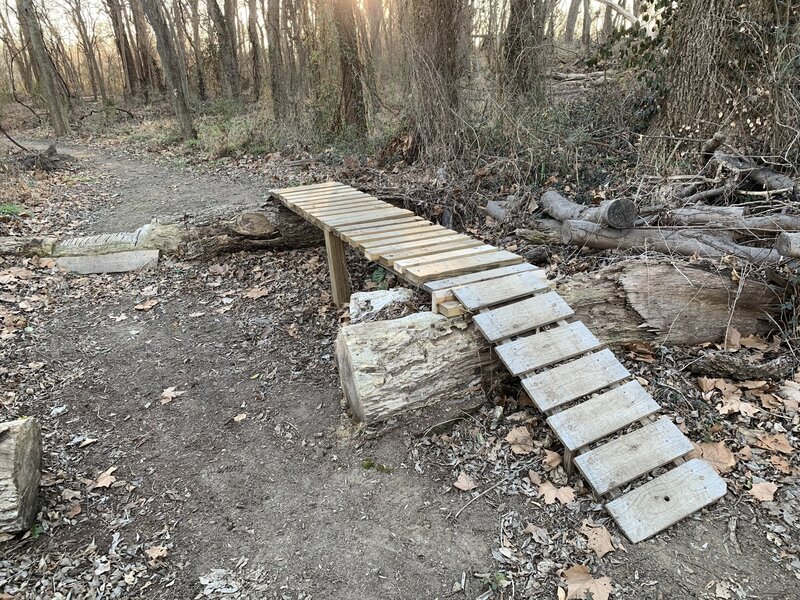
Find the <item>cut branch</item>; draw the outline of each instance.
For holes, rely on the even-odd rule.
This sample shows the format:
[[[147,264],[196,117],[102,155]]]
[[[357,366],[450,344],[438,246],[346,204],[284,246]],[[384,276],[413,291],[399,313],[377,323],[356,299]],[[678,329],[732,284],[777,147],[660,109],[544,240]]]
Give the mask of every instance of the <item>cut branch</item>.
[[[556,192],[551,190],[544,193],[540,201],[541,208],[550,215],[559,221],[576,220],[588,221],[615,228],[622,229],[632,227],[639,215],[635,203],[629,199],[618,199],[606,201],[596,207],[584,206],[567,199]]]

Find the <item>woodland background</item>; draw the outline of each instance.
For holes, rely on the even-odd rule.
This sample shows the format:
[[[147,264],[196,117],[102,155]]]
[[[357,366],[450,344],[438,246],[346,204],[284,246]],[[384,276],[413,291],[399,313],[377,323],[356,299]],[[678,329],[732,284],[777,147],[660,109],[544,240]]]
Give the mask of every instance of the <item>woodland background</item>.
[[[146,108],[169,102],[176,119],[176,128],[161,134],[165,142],[198,145],[217,157],[242,151],[261,154],[288,147],[316,151],[332,145],[387,161],[399,159],[502,173],[500,184],[536,184],[556,173],[576,173],[578,165],[603,155],[647,171],[691,170],[701,144],[716,134],[743,153],[789,174],[796,169],[800,139],[800,21],[794,0],[652,0],[185,0],[6,0],[0,7],[0,113],[22,114],[20,126],[49,122],[56,136],[144,120]]]

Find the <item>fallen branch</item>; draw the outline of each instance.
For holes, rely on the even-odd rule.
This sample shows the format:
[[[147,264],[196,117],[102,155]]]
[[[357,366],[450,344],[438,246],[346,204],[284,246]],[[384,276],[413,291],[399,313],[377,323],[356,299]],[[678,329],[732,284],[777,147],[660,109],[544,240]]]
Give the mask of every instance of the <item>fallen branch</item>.
[[[748,357],[726,352],[713,352],[704,355],[688,365],[689,371],[696,374],[714,377],[721,377],[739,381],[754,380],[769,380],[782,381],[791,376],[793,371],[794,362],[791,356],[782,356],[770,361],[756,360],[751,363]]]
[[[792,232],[794,233],[785,232],[778,235],[775,247],[777,252],[782,256],[796,258],[800,258],[800,233]]]
[[[763,166],[759,165],[744,157],[735,155],[727,154],[717,150],[713,156],[713,160],[725,168],[741,176],[743,180],[747,180],[759,186],[764,190],[776,193],[788,191],[798,193],[798,183],[788,176]]]
[[[23,146],[18,142],[0,125],[0,131],[10,142],[23,151],[27,153],[32,153],[30,150]]]
[[[649,250],[669,254],[677,254],[685,256],[697,255],[708,258],[720,258],[726,256],[733,256],[746,261],[759,264],[777,264],[783,259],[774,249],[752,247],[739,244],[718,234],[713,234],[703,231],[681,228],[654,228],[616,229],[605,227],[588,221],[570,220],[564,222],[562,229],[562,243],[601,249],[630,249]]]

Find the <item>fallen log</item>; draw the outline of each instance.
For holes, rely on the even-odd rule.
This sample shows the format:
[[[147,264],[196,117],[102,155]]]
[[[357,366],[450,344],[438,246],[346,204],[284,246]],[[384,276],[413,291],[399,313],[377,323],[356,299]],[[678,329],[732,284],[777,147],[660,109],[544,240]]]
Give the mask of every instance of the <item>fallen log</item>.
[[[551,216],[559,221],[578,220],[587,221],[614,228],[623,229],[632,227],[639,216],[635,203],[629,199],[618,199],[605,201],[598,206],[594,207],[581,205],[566,198],[551,190],[544,193],[541,198],[539,204],[542,209]]]
[[[39,508],[38,495],[41,472],[41,428],[35,417],[0,423],[0,531],[10,533],[22,532],[31,528]]]
[[[385,420],[397,414],[434,404],[440,401],[464,394],[468,388],[481,380],[482,373],[494,371],[498,361],[489,353],[487,343],[474,327],[459,319],[451,319],[429,312],[419,312],[397,320],[368,322],[342,327],[336,341],[336,358],[346,401],[355,419],[369,423]]]
[[[136,250],[158,250],[166,254],[177,254],[188,258],[209,257],[225,253],[280,248],[296,248],[322,244],[324,236],[320,230],[286,208],[278,204],[269,204],[260,212],[242,212],[230,218],[208,218],[191,221],[169,222],[154,221],[132,232],[115,233],[60,240],[55,238],[21,237],[0,237],[0,255],[42,256],[54,257],[99,255]]]
[[[662,264],[632,260],[626,260],[590,273],[582,273],[556,286],[556,290],[574,309],[577,317],[583,321],[601,341],[612,345],[645,340],[672,345],[686,345],[723,342],[730,327],[734,327],[744,335],[756,334],[766,338],[774,328],[774,321],[780,317],[781,291],[766,284],[750,279],[734,282],[724,273],[708,271],[685,264]]]
[[[800,233],[795,233],[785,232],[778,235],[775,247],[777,252],[782,256],[796,258],[800,258]]]
[[[708,258],[720,258],[726,256],[733,256],[746,261],[759,264],[776,264],[783,258],[774,249],[752,247],[739,244],[718,234],[711,234],[705,231],[682,228],[655,227],[649,228],[621,229],[608,228],[588,221],[570,220],[564,222],[562,229],[562,243],[600,249],[639,249],[686,256],[697,255]]]
[[[790,177],[766,167],[759,165],[744,157],[730,154],[718,150],[713,153],[713,160],[721,166],[730,171],[737,174],[742,180],[746,180],[759,186],[764,190],[776,192],[788,192],[797,193],[799,187],[797,182]]]
[[[795,364],[791,356],[786,355],[767,361],[757,357],[751,362],[746,355],[739,355],[727,352],[710,352],[688,364],[689,371],[695,374],[713,377],[720,377],[739,381],[756,380],[764,380],[783,381],[792,376]]]
[[[770,214],[755,216],[746,216],[743,208],[734,206],[726,207],[699,206],[674,209],[664,215],[664,221],[672,225],[681,226],[703,226],[711,228],[722,228],[733,229],[743,232],[767,232],[800,231],[800,215],[776,214]]]

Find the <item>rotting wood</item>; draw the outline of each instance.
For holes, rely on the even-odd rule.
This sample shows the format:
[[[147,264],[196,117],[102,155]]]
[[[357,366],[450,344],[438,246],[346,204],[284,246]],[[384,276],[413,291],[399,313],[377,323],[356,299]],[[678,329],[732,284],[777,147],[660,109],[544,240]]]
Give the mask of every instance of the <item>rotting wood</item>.
[[[359,420],[369,423],[385,420],[400,413],[429,405],[463,394],[467,388],[481,380],[481,375],[500,368],[477,331],[462,320],[454,320],[428,312],[420,312],[400,319],[374,322],[342,327],[336,340],[336,357],[345,398],[354,416]]]
[[[0,424],[0,532],[14,533],[30,529],[39,508],[38,495],[41,472],[41,462],[42,446],[40,425],[35,418],[27,418],[7,422]]]
[[[63,256],[56,259],[57,264],[61,267],[75,273],[82,274],[121,273],[151,268],[158,264],[159,250],[134,250],[101,255],[77,256]]]

